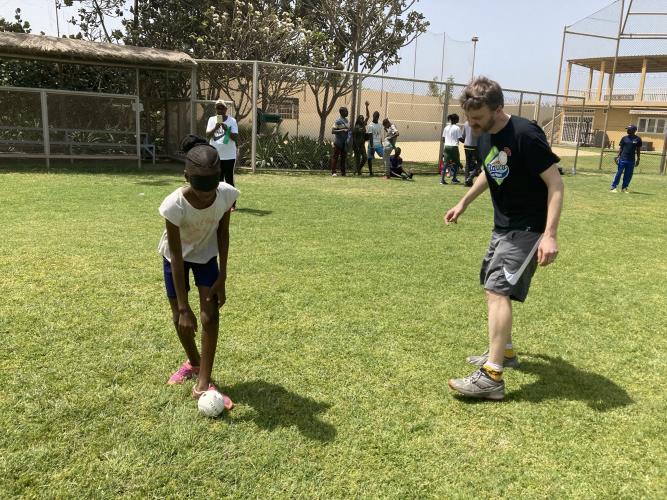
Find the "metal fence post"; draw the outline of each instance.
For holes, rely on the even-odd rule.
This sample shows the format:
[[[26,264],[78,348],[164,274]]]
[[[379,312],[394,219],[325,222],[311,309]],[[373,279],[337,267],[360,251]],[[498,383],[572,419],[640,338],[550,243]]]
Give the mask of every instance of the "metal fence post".
[[[48,115],[48,111],[47,92],[43,90],[40,93],[41,113],[42,125],[44,152],[46,156],[46,167],[48,172],[50,168],[50,139],[49,134]]]
[[[538,124],[539,125],[539,120],[541,108],[542,93],[538,93],[538,98],[534,112],[534,119]]]
[[[443,104],[443,111],[441,124],[439,149],[438,154],[437,163],[438,168],[442,159],[444,141],[443,132],[445,125],[446,127],[449,102],[450,94],[452,91],[452,85],[449,83],[445,83],[445,92]]]
[[[190,102],[190,133],[195,135],[196,131],[196,101],[198,96],[197,77],[197,66],[193,66],[191,73],[191,79]]]
[[[518,111],[518,116],[521,117],[522,115],[522,110],[523,102],[524,92],[520,92],[519,104]]]
[[[572,168],[572,173],[574,176],[577,172],[577,167],[579,151],[581,141],[580,139],[581,133],[581,129],[585,112],[585,99],[582,99],[581,110],[578,123],[577,123],[575,139],[576,141],[576,148],[575,155],[574,164]]]
[[[258,116],[257,110],[258,90],[258,61],[253,61],[253,73],[252,106],[252,114],[253,118],[252,123],[251,152],[251,169],[254,174],[256,171],[256,158],[257,142],[258,122],[257,124]]]
[[[136,143],[137,161],[137,165],[139,169],[142,167],[141,150],[141,110],[141,105],[140,100],[138,94],[135,99],[135,119]]]

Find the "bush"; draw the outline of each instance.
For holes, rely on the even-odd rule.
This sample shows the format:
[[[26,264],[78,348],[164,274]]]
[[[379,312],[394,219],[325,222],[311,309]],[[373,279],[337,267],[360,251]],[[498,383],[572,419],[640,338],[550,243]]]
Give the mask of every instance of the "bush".
[[[290,138],[288,133],[283,134],[275,134],[258,138],[257,147],[257,168],[289,169],[327,170],[332,145],[327,141],[322,142],[308,137],[302,137]]]

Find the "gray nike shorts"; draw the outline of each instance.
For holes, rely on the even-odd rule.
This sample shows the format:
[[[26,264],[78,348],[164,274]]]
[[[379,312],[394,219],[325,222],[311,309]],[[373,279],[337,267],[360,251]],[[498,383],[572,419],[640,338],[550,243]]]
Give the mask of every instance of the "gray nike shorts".
[[[490,245],[483,260],[480,272],[480,283],[485,289],[501,295],[508,296],[513,300],[522,302],[526,299],[532,278],[537,266],[537,250],[542,234],[528,231],[516,230],[501,233],[493,230]]]

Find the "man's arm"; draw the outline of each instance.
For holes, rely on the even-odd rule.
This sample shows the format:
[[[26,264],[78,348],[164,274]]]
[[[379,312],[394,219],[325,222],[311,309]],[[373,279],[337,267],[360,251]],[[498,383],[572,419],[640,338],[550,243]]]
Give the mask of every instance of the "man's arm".
[[[457,223],[458,217],[463,214],[469,205],[481,194],[489,187],[486,178],[485,169],[481,173],[477,178],[472,186],[461,199],[458,203],[445,214],[444,219],[445,224]]]
[[[640,162],[640,156],[641,144],[642,146],[641,139],[638,145],[637,144],[636,153],[636,161],[635,166],[638,166]]]
[[[366,122],[365,120],[366,125],[368,123],[370,119],[369,102],[370,101],[365,101],[366,117]]]
[[[213,136],[216,131],[222,124],[214,122],[214,126],[212,128],[211,125],[211,121],[213,121],[209,119],[207,126],[206,132],[206,136],[207,140],[210,140]]]
[[[537,255],[539,265],[544,266],[548,265],[556,259],[558,253],[557,236],[557,231],[561,214],[564,191],[564,186],[560,175],[555,165],[553,165],[539,175],[548,188],[547,203],[547,219],[544,234],[539,245]]]
[[[211,288],[208,296],[206,300],[211,301],[215,300],[217,295],[217,306],[222,307],[226,301],[226,288],[227,266],[229,246],[229,233],[230,211],[226,211],[219,223],[217,231],[217,238],[220,270],[218,278]]]

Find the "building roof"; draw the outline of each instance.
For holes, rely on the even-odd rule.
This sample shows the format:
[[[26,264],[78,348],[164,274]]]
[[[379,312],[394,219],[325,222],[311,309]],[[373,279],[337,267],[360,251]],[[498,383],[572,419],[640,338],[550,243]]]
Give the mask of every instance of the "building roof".
[[[642,73],[643,59],[647,59],[647,73],[656,73],[667,72],[667,55],[640,55],[636,56],[619,56],[617,60],[616,73],[621,74]],[[611,74],[614,63],[614,56],[605,57],[578,59],[567,60],[572,64],[588,68],[599,71],[601,67],[601,63],[605,60],[605,73]]]
[[[82,40],[21,33],[0,32],[0,57],[11,57],[48,60],[81,64],[100,64],[112,66],[126,66],[172,68],[187,68],[196,66],[196,62],[187,53],[135,46],[95,42]]]

